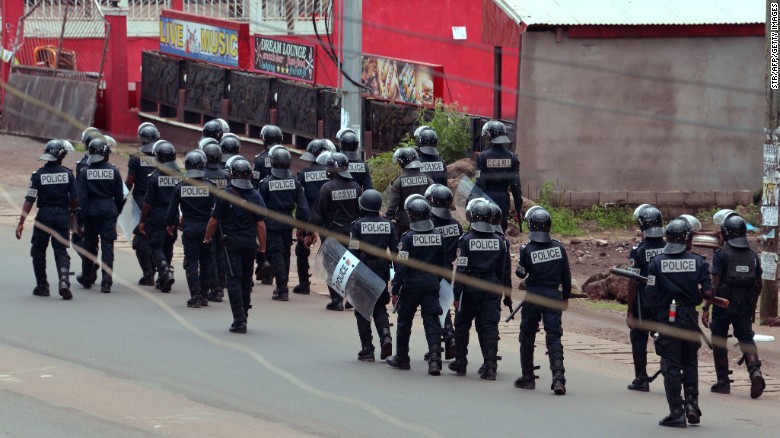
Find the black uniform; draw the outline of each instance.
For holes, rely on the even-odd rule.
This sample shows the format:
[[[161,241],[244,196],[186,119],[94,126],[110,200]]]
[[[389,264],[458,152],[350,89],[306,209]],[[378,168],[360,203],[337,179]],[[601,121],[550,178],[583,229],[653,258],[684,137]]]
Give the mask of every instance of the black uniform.
[[[507,257],[505,257],[503,281],[504,291],[504,296],[511,296],[512,287],[511,266],[511,255],[510,251],[511,245],[502,232],[496,231],[496,233],[505,249]],[[477,334],[480,347],[483,353],[484,358],[486,355],[486,341],[483,328],[483,322],[479,314],[475,315],[474,324]]]
[[[67,241],[69,237],[69,211],[72,201],[78,198],[75,177],[69,169],[56,162],[48,162],[32,174],[26,196],[25,201],[37,204],[36,221],[54,230],[54,236],[38,227],[34,227],[31,240],[31,253],[37,285],[48,287],[46,271],[46,250],[51,239],[55,262],[59,276],[66,275],[70,270],[70,258],[67,251],[69,245],[61,241],[58,237]]]
[[[78,217],[79,226],[84,228],[83,248],[90,254],[97,254],[99,238],[100,245],[102,266],[111,270],[113,266],[114,254],[114,242],[117,238],[116,225],[117,218],[124,205],[124,184],[118,168],[106,161],[101,161],[82,168],[77,182],[80,207]],[[94,263],[86,257],[82,259],[82,273],[89,276],[92,272]],[[101,286],[112,286],[112,276],[105,268],[102,273]]]
[[[459,222],[455,219],[451,217],[447,218],[442,218],[432,214],[431,217],[435,229],[441,233],[443,237],[443,243],[445,247],[446,258],[447,264],[444,266],[451,271],[457,254],[457,248],[458,242],[462,234],[462,228]],[[454,329],[450,309],[443,309],[446,314],[443,331],[443,337],[446,346],[454,345]],[[446,278],[447,282],[451,282],[451,278]]]
[[[519,162],[515,154],[509,151],[499,144],[493,144],[490,148],[481,153],[477,158],[477,179],[476,184],[500,207],[503,214],[502,223],[502,229],[506,230],[510,204],[509,194],[507,190],[510,190],[514,199],[515,209],[519,214],[522,210],[522,196],[519,172]]]
[[[157,170],[148,177],[148,187],[144,202],[151,206],[149,216],[145,224],[145,230],[152,252],[152,256],[159,273],[164,272],[163,263],[170,267],[173,254],[173,246],[179,235],[175,226],[173,236],[168,235],[166,229],[166,217],[168,213],[168,208],[175,188],[182,180],[181,176],[171,176]]]
[[[488,368],[496,369],[499,334],[498,325],[500,314],[501,295],[491,291],[482,290],[456,281],[453,290],[459,302],[459,308],[455,316],[456,359],[465,365],[472,321],[477,317],[479,318],[481,335],[484,340],[484,360]],[[498,285],[503,285],[506,272],[506,259],[508,255],[502,238],[494,233],[486,233],[473,230],[465,234],[458,242],[458,256],[456,262],[456,270],[458,274],[463,274]]]
[[[684,251],[678,254],[660,254],[650,261],[646,291],[646,296],[658,303],[657,322],[693,332],[690,337],[697,337],[698,314],[695,308],[702,302],[699,290],[712,291],[711,279],[707,262],[701,256]],[[656,353],[661,357],[661,367],[668,404],[671,412],[680,412],[683,408],[683,399],[680,392],[683,388],[686,398],[698,399],[698,371],[697,352],[701,345],[700,341],[685,340],[660,333],[655,342]],[[670,306],[673,300],[676,302],[676,317],[674,322],[669,321]]]
[[[369,167],[367,163],[359,159],[354,160],[350,160],[349,165],[349,171],[352,176],[354,181],[358,183],[358,184],[364,191],[373,188],[372,183]]]
[[[422,165],[421,172],[428,176],[437,184],[447,185],[447,167],[446,163],[442,158],[438,156],[419,153],[419,160]]]
[[[206,297],[211,276],[212,257],[211,248],[203,243],[207,224],[214,204],[214,197],[209,191],[209,187],[205,185],[212,183],[201,178],[187,178],[176,185],[171,196],[166,217],[166,226],[175,227],[179,221],[179,211],[181,207],[182,221],[182,243],[184,250],[184,256],[183,265],[191,298]]]
[[[419,305],[421,311],[425,333],[430,353],[438,357],[441,345],[441,326],[439,318],[443,311],[439,302],[440,276],[415,269],[399,262],[396,266],[395,276],[392,281],[392,295],[400,295],[398,305],[396,357],[401,363],[409,363],[409,342],[413,319]],[[420,232],[409,230],[403,236],[400,241],[398,255],[398,260],[403,261],[413,259],[436,266],[445,266],[447,262],[443,237],[438,231]]]
[[[78,188],[78,179],[81,173],[81,170],[88,166],[88,159],[89,155],[85,153],[85,156],[81,159],[76,162],[76,166],[74,176],[76,178],[77,186]],[[83,236],[75,232],[71,233],[71,241],[74,246],[82,248],[84,247],[84,240]],[[86,262],[87,258],[83,254],[76,252],[81,260],[83,266]]]
[[[260,182],[264,179],[271,174],[271,168],[272,170],[270,159],[268,152],[273,145],[269,145],[262,152],[258,154],[254,157],[253,176],[253,183],[257,188]]]
[[[628,269],[642,276],[647,278],[650,260],[663,252],[665,242],[663,238],[653,238],[647,237],[631,250],[628,262]],[[638,327],[630,329],[630,338],[636,379],[647,379],[647,344],[649,337],[649,331],[644,328]],[[651,302],[645,294],[646,285],[641,283],[637,285],[636,298],[630,311],[633,317],[640,322],[644,319],[653,321],[658,310],[657,303]]]
[[[144,153],[140,151],[131,157],[128,162],[128,176],[134,176],[132,191],[132,196],[139,209],[142,210],[144,200],[148,187],[149,176],[157,169],[157,160],[153,155]],[[150,279],[153,274],[154,264],[152,257],[152,251],[149,245],[147,237],[141,234],[136,227],[131,247],[135,250],[137,258],[144,274],[150,273]]]
[[[221,233],[218,231],[212,236],[212,243],[210,247],[212,258],[212,265],[209,271],[211,274],[211,286],[212,293],[209,298],[221,300],[222,294],[226,286],[227,275],[224,244]],[[217,188],[221,190],[227,187],[229,179],[223,164],[215,163],[207,163],[204,172],[204,177],[213,183]]]
[[[418,169],[404,169],[402,175],[393,180],[390,187],[390,197],[388,203],[388,207],[385,215],[388,219],[396,221],[397,229],[400,236],[408,230],[410,224],[408,215],[404,208],[404,204],[407,198],[414,194],[424,195],[427,188],[433,184],[433,180]]]
[[[291,176],[287,178],[279,178],[273,175],[269,175],[259,183],[259,193],[266,202],[267,209],[290,217],[295,209],[295,218],[306,223],[310,218],[310,212],[303,188],[298,179]],[[277,288],[283,288],[287,287],[289,276],[293,226],[285,222],[281,222],[269,217],[266,221],[267,236],[267,250],[268,260],[271,265],[273,274],[276,279]]]
[[[300,171],[297,176],[299,181],[303,188],[309,206],[313,209],[321,188],[329,180],[326,173],[326,166],[313,162],[310,166]],[[299,236],[297,239],[295,250],[297,270],[300,284],[308,284],[310,275],[309,272],[309,257],[312,251],[304,245],[303,238]]]

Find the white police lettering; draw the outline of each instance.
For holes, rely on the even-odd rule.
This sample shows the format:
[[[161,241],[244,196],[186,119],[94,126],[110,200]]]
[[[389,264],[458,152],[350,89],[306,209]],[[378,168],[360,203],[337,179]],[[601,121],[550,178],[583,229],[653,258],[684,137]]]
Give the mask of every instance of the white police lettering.
[[[269,180],[269,191],[278,191],[295,190],[296,186],[295,185],[295,181],[292,179],[285,179],[281,180]]]
[[[509,159],[487,159],[487,167],[490,168],[507,168],[511,167],[511,160]]]
[[[207,187],[182,186],[181,187],[181,197],[209,197],[209,191]]]
[[[29,187],[26,197],[37,198],[37,196],[38,190],[30,188]]]
[[[439,161],[435,162],[426,162],[422,163],[422,166],[421,171],[424,172],[441,172],[445,170],[444,167],[443,163]]]
[[[417,176],[415,177],[404,177],[400,178],[401,184],[402,187],[421,186],[428,186],[428,178],[425,176]]]
[[[114,169],[87,169],[87,180],[114,180]]]
[[[140,157],[140,166],[143,167],[149,167],[156,168],[157,166],[157,160],[155,157],[147,156],[144,156]]]
[[[349,245],[348,247],[349,249],[358,250],[360,245],[359,246],[360,242],[361,241],[357,240],[350,239]]]
[[[42,185],[61,184],[65,184],[69,182],[67,173],[57,173],[55,174],[41,174],[40,176]]]
[[[400,260],[408,260],[409,256],[409,252],[407,251],[400,251],[399,250],[397,259]]]
[[[555,247],[547,249],[531,252],[531,260],[533,264],[543,263],[548,262],[554,260],[562,259],[562,253],[560,247]]]
[[[216,183],[217,188],[222,189],[226,188],[227,186],[227,179],[217,179],[213,181]]]
[[[469,251],[495,251],[499,250],[499,239],[470,239],[469,242]]]
[[[627,270],[634,273],[640,276],[641,270],[637,268],[628,267]]]
[[[736,272],[741,273],[749,273],[750,271],[750,270],[749,266],[738,265],[737,267],[736,265]]]
[[[360,173],[364,173],[366,172],[365,163],[360,163],[354,162],[356,163],[349,163],[348,171],[351,172]]]
[[[436,227],[436,228],[445,238],[448,237],[452,237],[460,235],[459,231],[458,226],[457,224],[453,224],[451,225]]]
[[[650,286],[654,286],[656,281],[656,277],[653,275],[649,275],[646,284]]]
[[[465,267],[469,266],[468,265],[468,257],[457,257],[456,262],[456,266]]]
[[[304,173],[304,179],[306,183],[313,182],[324,181],[328,180],[326,173],[323,169],[322,171],[313,171]]]
[[[390,222],[361,222],[361,234],[390,234]]]
[[[258,180],[259,180],[261,175],[259,171],[252,171],[252,175],[253,179]]]
[[[417,234],[412,236],[413,238],[413,244],[415,247],[424,246],[440,246],[442,243],[442,236],[439,234]]]
[[[356,189],[345,189],[343,190],[336,190],[331,192],[333,201],[338,201],[342,200],[355,199],[357,198]]]
[[[645,252],[646,262],[648,262],[654,257],[658,255],[663,253],[663,248],[656,248],[654,249],[646,249]]]
[[[158,175],[158,186],[161,187],[172,187],[176,186],[180,181],[181,183],[181,178],[177,177],[165,176],[160,175],[159,177]]]
[[[266,168],[270,168],[271,167],[271,163],[270,158],[265,158],[265,166]]]
[[[696,265],[695,260],[691,259],[667,259],[661,261],[661,272],[666,273],[696,272]]]

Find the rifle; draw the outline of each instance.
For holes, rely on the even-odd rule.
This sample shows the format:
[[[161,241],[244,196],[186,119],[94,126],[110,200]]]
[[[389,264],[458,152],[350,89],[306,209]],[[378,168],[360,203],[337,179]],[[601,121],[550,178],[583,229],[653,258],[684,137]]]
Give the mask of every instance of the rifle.
[[[627,270],[616,268],[611,268],[610,271],[613,274],[631,279],[633,279],[646,284],[648,280],[648,278]],[[728,308],[730,303],[728,299],[723,298],[719,297],[713,297],[709,298],[705,297],[702,297],[704,301],[716,306],[726,309]]]

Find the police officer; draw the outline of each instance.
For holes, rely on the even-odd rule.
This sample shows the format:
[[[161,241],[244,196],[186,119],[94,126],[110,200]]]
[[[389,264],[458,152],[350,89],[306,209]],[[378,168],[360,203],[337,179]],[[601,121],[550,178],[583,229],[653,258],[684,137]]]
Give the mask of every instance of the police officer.
[[[441,326],[439,318],[443,311],[439,303],[440,276],[416,269],[413,265],[406,265],[410,261],[419,261],[435,266],[446,266],[446,255],[442,234],[436,231],[430,218],[431,207],[425,199],[421,197],[409,202],[407,211],[410,222],[410,230],[404,234],[400,241],[397,257],[396,271],[392,283],[392,301],[394,305],[398,304],[397,319],[396,354],[386,360],[391,367],[406,370],[410,370],[409,342],[413,320],[418,307],[420,307],[428,349],[428,374],[439,375],[441,371]]]
[[[158,169],[153,172],[149,178],[147,191],[138,228],[141,233],[146,235],[152,250],[152,255],[158,274],[158,287],[163,292],[170,292],[174,279],[171,264],[173,253],[173,246],[178,236],[177,230],[175,226],[172,234],[168,234],[167,229],[166,217],[171,198],[175,188],[182,180],[176,161],[176,151],[174,145],[165,140],[159,140],[153,146],[158,165]]]
[[[224,168],[226,164],[229,159],[235,156],[240,156],[241,148],[241,144],[240,140],[237,136],[233,134],[223,136],[219,143],[222,153],[222,167]]]
[[[37,203],[38,210],[35,221],[47,228],[34,227],[31,242],[31,253],[36,284],[32,295],[41,296],[49,296],[49,286],[46,273],[46,252],[50,237],[59,279],[58,290],[63,299],[68,300],[73,296],[70,290],[70,258],[67,251],[69,235],[69,221],[78,207],[76,180],[70,169],[62,166],[62,161],[68,152],[73,152],[73,146],[66,140],[53,139],[45,145],[44,152],[38,159],[47,163],[32,174],[22,210],[16,230],[16,238],[21,239],[25,220],[31,210],[33,205]]]
[[[94,138],[89,143],[88,167],[82,169],[77,181],[78,195],[80,206],[78,217],[78,232],[83,236],[84,248],[91,256],[96,257],[99,243],[101,252],[101,260],[103,268],[101,287],[101,292],[110,294],[112,283],[112,274],[114,255],[113,246],[117,237],[116,226],[117,217],[121,213],[124,203],[124,186],[119,169],[108,162],[110,148],[104,138]],[[85,257],[82,260],[82,273],[75,278],[84,288],[89,289],[96,280],[96,271],[100,267],[89,258]]]
[[[371,178],[369,167],[361,158],[358,151],[360,145],[358,135],[353,131],[347,130],[338,137],[341,152],[345,154],[350,161],[349,169],[354,181],[358,183],[364,191],[373,188]]]
[[[221,235],[218,230],[213,237],[213,242],[210,246],[212,264],[209,270],[211,274],[210,290],[208,296],[208,301],[218,302],[222,301],[226,287],[227,273],[224,256],[225,252]],[[221,147],[216,143],[210,143],[204,145],[202,149],[206,157],[206,165],[204,171],[204,178],[214,185],[220,190],[227,188],[228,176],[223,164]]]
[[[434,183],[430,177],[420,172],[422,165],[419,160],[416,151],[412,148],[404,147],[396,150],[393,157],[393,161],[399,165],[403,170],[402,175],[393,180],[390,186],[390,196],[385,217],[396,222],[397,229],[400,236],[408,230],[410,221],[406,212],[403,208],[407,198],[414,194],[424,195],[427,188]]]
[[[81,141],[86,151],[84,156],[80,160],[76,162],[76,167],[74,175],[76,177],[77,181],[82,169],[86,168],[88,164],[89,156],[88,146],[90,141],[95,138],[102,137],[102,135],[98,129],[93,127],[88,127],[81,133]],[[71,241],[76,248],[84,248],[83,236],[78,233],[75,228],[71,230]],[[99,264],[94,264],[93,267],[94,270],[89,278],[91,279],[90,284],[94,284],[97,279],[97,272],[99,269]],[[82,265],[87,262],[87,257],[78,251],[77,253],[82,262]]]
[[[271,174],[260,182],[259,191],[269,210],[290,218],[294,209],[296,219],[306,222],[310,219],[310,212],[303,188],[298,179],[294,178],[289,170],[293,158],[290,153],[284,146],[277,145],[269,153],[272,168]],[[288,286],[292,239],[292,224],[273,218],[266,218],[268,256],[276,282],[276,288],[273,292],[272,299],[280,301],[289,301],[289,295]]]
[[[369,245],[375,249],[384,252],[388,250],[394,255],[398,249],[398,241],[394,225],[388,220],[379,215],[382,203],[382,196],[377,190],[367,189],[360,197],[358,201],[362,217],[352,223],[350,237],[349,250],[387,284],[390,279],[390,259],[371,254],[361,249]],[[389,318],[386,306],[391,300],[386,286],[374,307],[372,315],[377,332],[380,338],[381,353],[380,357],[383,361],[392,354],[392,339],[389,324]],[[358,361],[375,362],[372,332],[370,322],[358,312],[354,312],[357,322],[358,331],[361,343],[361,349],[358,355]]]
[[[447,184],[447,170],[446,163],[439,155],[437,147],[438,145],[438,137],[435,131],[431,127],[423,130],[415,138],[419,151],[419,159],[422,165],[421,171],[432,179],[435,183],[445,185]]]
[[[714,308],[711,325],[709,319],[709,303],[705,304],[702,310],[702,321],[705,327],[711,327],[714,347],[713,352],[717,381],[711,388],[712,393],[730,394],[729,364],[726,342],[729,325],[733,326],[733,334],[738,340],[749,375],[751,383],[750,398],[757,398],[761,396],[765,387],[764,379],[760,370],[761,366],[756,347],[752,325],[756,304],[762,289],[762,269],[758,256],[749,246],[746,236],[746,221],[736,214],[728,217],[721,225],[722,232],[726,242],[721,248],[715,251],[712,266],[712,278],[717,297],[727,298],[730,302],[728,309]]]
[[[207,226],[205,238],[203,243],[209,245],[218,228],[222,231],[225,242],[227,263],[229,275],[228,282],[228,292],[233,318],[230,332],[246,334],[248,313],[251,308],[252,270],[256,252],[266,252],[266,232],[264,218],[256,209],[265,207],[264,201],[252,184],[252,168],[250,163],[241,157],[234,157],[228,165],[231,180],[224,192],[229,197],[218,197]]]
[[[185,169],[185,179],[176,185],[170,198],[166,219],[167,231],[168,236],[173,236],[176,231],[176,227],[179,222],[179,212],[181,208],[182,222],[182,242],[184,250],[184,256],[183,265],[191,298],[187,302],[187,307],[198,308],[208,305],[207,295],[209,283],[211,278],[212,254],[210,246],[203,243],[206,228],[214,202],[215,197],[211,194],[210,189],[211,182],[204,178],[204,171],[207,159],[204,153],[198,149],[187,153],[184,161]]]
[[[271,167],[269,152],[272,147],[281,144],[283,140],[283,134],[280,128],[274,125],[265,125],[261,130],[261,136],[264,146],[264,150],[255,156],[254,159],[253,178],[256,184],[257,184],[271,173]]]
[[[321,188],[329,179],[326,172],[326,167],[324,163],[320,163],[320,158],[326,159],[327,145],[322,139],[315,139],[308,144],[306,152],[300,156],[300,161],[311,162],[309,166],[299,171],[297,177],[304,190],[308,205],[313,208]],[[307,242],[307,231],[299,228],[296,232],[296,242],[295,253],[299,284],[293,288],[293,293],[304,294],[310,294],[309,257],[311,253],[310,247],[313,242],[315,235],[311,233]]]
[[[503,210],[502,229],[507,230],[507,220],[510,204],[508,189],[511,193],[513,198],[519,226],[522,232],[522,224],[519,220],[523,203],[519,173],[519,162],[514,153],[506,149],[504,145],[510,143],[504,123],[497,121],[490,121],[483,127],[483,133],[487,134],[490,139],[491,147],[477,157],[476,171],[477,179],[476,184]]]
[[[450,364],[450,369],[462,376],[466,374],[467,362],[467,350],[472,322],[479,314],[484,349],[483,349],[485,368],[481,377],[488,380],[496,380],[498,342],[499,338],[498,325],[500,314],[501,294],[495,291],[485,290],[459,282],[458,275],[466,275],[494,284],[499,288],[503,289],[507,251],[501,239],[496,235],[490,222],[492,215],[489,203],[482,201],[473,205],[470,214],[470,230],[458,241],[458,257],[456,263],[456,281],[453,289],[456,299],[455,333],[456,347],[456,360]]]
[[[312,224],[334,233],[342,234],[345,238],[350,234],[352,222],[359,218],[360,210],[358,199],[363,191],[353,179],[349,171],[349,161],[344,154],[336,152],[327,154],[326,172],[330,180],[323,185],[312,209]],[[327,310],[344,311],[343,298],[336,291],[329,287],[331,302],[325,306]]]
[[[674,219],[668,223],[665,232],[666,244],[662,253],[654,257],[649,263],[646,296],[658,303],[657,321],[662,324],[691,332],[691,337],[697,337],[698,326],[696,306],[702,302],[702,297],[712,297],[712,287],[708,265],[703,257],[686,251],[686,244],[689,232],[689,224],[680,219]],[[661,366],[670,414],[660,421],[658,425],[672,427],[687,427],[687,422],[697,425],[700,421],[701,412],[698,405],[698,372],[697,353],[702,343],[660,333],[655,342],[656,353],[661,357]],[[685,400],[680,395],[684,389]]]
[[[549,236],[552,223],[550,214],[543,207],[528,210],[525,218],[528,223],[530,242],[521,248],[516,274],[519,278],[525,278],[527,294],[556,302],[561,301],[560,308],[552,308],[528,299],[522,304],[520,332],[520,357],[522,376],[515,381],[515,387],[526,389],[535,389],[535,381],[533,356],[535,339],[539,326],[539,322],[543,319],[546,336],[546,344],[552,375],[552,389],[557,396],[566,394],[563,360],[561,309],[566,310],[571,291],[571,272],[566,251],[562,244]],[[561,292],[557,287],[563,287]]]
[[[141,146],[136,154],[130,157],[128,164],[128,172],[125,184],[132,194],[134,201],[140,210],[143,206],[143,200],[146,194],[149,176],[157,169],[157,162],[152,150],[153,144],[160,139],[160,131],[152,124],[146,121],[138,129],[138,136]],[[148,286],[154,285],[154,266],[151,248],[146,237],[138,232],[136,227],[131,247],[134,249],[143,275],[137,284]]]
[[[653,321],[657,311],[657,303],[651,301],[645,294],[645,285],[640,283],[633,279],[629,279],[627,289],[628,303],[626,317],[626,323],[630,330],[630,337],[635,375],[635,379],[628,385],[628,389],[645,392],[649,391],[649,378],[647,372],[647,344],[649,337],[649,331],[646,326],[642,325],[643,321]],[[663,238],[663,222],[661,212],[654,206],[647,204],[643,204],[635,209],[633,216],[644,238],[630,252],[627,265],[629,270],[644,277],[648,276],[648,267],[651,259],[661,253],[666,244]]]
[[[216,141],[220,141],[222,137],[225,133],[230,131],[225,131],[223,124],[220,121],[220,119],[214,119],[205,123],[202,128],[202,138],[212,138],[216,140]]]

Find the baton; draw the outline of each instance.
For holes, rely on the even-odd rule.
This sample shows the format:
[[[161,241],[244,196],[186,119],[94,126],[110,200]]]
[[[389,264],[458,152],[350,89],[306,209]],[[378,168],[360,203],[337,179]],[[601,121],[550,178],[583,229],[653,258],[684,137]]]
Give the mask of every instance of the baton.
[[[652,376],[648,378],[647,382],[649,383],[654,381],[661,373],[661,372],[660,368],[659,370],[655,372]]]
[[[642,283],[647,283],[648,278],[635,273],[634,272],[618,268],[611,268],[610,271],[613,274],[636,280]],[[726,309],[728,308],[730,303],[728,299],[719,297],[711,297],[713,298],[702,297],[704,301],[716,306]]]
[[[219,230],[223,240],[223,250],[225,254],[225,261],[229,272],[231,277],[233,277],[234,276],[231,264],[228,255],[227,247],[226,242],[227,242],[227,238],[224,234],[220,224],[219,229]]]
[[[692,322],[693,323],[696,330],[709,348],[714,351],[714,347],[712,342],[703,331],[696,320],[692,318],[692,314],[688,313],[687,315],[691,323]]]
[[[505,323],[507,323],[511,320],[513,320],[518,311],[520,311],[523,306],[524,306],[525,302],[525,300],[523,300],[510,314],[505,320]]]

